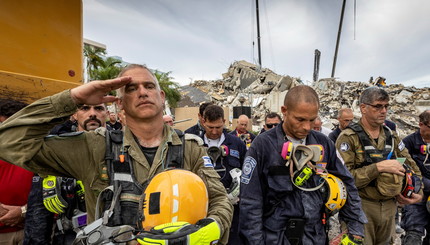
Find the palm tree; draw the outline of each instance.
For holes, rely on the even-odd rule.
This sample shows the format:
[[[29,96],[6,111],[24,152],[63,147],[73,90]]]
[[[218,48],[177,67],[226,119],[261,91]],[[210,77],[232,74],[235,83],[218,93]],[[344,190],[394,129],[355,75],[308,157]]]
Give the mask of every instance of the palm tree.
[[[156,71],[155,69],[154,74],[158,80],[160,85],[160,88],[165,92],[166,98],[166,99],[171,107],[175,108],[177,106],[177,102],[181,99],[181,95],[178,90],[179,86],[179,84],[173,81],[172,82],[173,77],[170,77],[171,71],[165,73],[157,70]]]
[[[99,66],[103,63],[103,58],[101,57],[106,55],[106,50],[101,48],[92,46],[93,45],[84,44],[84,57],[86,57],[86,65],[87,71],[89,75],[89,80],[95,80],[91,76],[94,70],[97,70]]]
[[[122,65],[122,61],[113,57],[109,57],[104,60],[102,59],[100,64],[99,64],[98,68],[91,71],[90,76],[93,80],[104,80],[111,79],[117,77],[119,73],[123,67]]]

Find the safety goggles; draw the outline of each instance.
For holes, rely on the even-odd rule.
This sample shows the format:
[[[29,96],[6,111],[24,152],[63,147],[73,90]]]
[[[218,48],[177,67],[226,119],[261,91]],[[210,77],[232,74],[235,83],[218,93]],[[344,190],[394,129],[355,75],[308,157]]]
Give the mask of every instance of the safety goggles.
[[[278,125],[280,123],[275,123],[271,124],[266,124],[266,127],[270,129]]]

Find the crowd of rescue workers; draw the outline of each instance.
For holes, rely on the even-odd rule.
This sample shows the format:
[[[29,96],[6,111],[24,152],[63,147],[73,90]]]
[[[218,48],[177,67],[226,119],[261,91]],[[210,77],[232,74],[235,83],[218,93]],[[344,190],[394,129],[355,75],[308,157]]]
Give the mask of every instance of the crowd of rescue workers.
[[[288,90],[279,114],[271,111],[266,114],[264,126],[256,135],[250,132],[250,115],[239,115],[234,131],[227,130],[223,108],[211,102],[202,103],[199,108],[197,123],[183,132],[176,129],[173,116],[165,115],[165,95],[152,71],[143,65],[131,64],[124,68],[116,79],[90,82],[28,104],[10,99],[0,99],[0,245],[93,244],[279,244],[283,245],[332,244],[394,244],[395,237],[401,234],[401,244],[429,244],[430,218],[430,108],[420,113],[418,130],[402,139],[397,135],[395,123],[386,119],[391,100],[383,87],[370,87],[362,91],[358,102],[361,114],[359,120],[355,120],[351,108],[336,108],[338,124],[334,130],[324,127],[319,116],[320,103],[318,95],[312,87],[300,84]],[[328,235],[332,222],[339,222],[338,242]],[[109,111],[107,105],[113,105],[115,109]]]

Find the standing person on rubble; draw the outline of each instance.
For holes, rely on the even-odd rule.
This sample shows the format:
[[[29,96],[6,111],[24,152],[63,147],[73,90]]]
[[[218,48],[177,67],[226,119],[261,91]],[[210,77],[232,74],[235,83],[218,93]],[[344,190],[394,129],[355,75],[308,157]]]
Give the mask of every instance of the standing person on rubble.
[[[362,116],[358,123],[352,123],[341,133],[336,142],[336,146],[349,170],[354,177],[362,202],[362,206],[369,222],[365,226],[365,235],[364,244],[372,245],[387,244],[395,230],[395,217],[397,210],[396,199],[399,204],[412,204],[420,201],[422,197],[422,191],[415,193],[417,189],[404,196],[403,187],[405,174],[412,174],[411,169],[420,177],[421,172],[396,134],[384,125],[389,105],[389,95],[385,90],[375,87],[370,87],[363,91],[359,99],[360,109]],[[399,162],[406,159],[404,166]]]
[[[405,235],[402,239],[402,244],[425,244],[429,244],[430,236],[430,202],[429,198],[430,194],[430,110],[426,110],[419,115],[419,128],[417,131],[406,137],[402,141],[412,157],[417,164],[421,171],[424,187],[423,191],[424,195],[421,201],[404,207],[401,223],[402,228],[406,231]],[[424,241],[421,238],[425,236]]]
[[[250,120],[249,120],[248,116],[243,114],[242,116],[241,114],[237,120],[237,124],[236,129],[230,132],[231,135],[234,135],[241,139],[246,145],[246,146],[248,150],[252,142],[255,138],[256,136],[252,133],[247,130],[249,123]]]
[[[343,242],[352,242],[347,244],[359,244],[364,234],[363,225],[366,221],[353,179],[349,172],[337,157],[334,144],[324,134],[312,130],[320,106],[318,96],[312,88],[301,84],[289,90],[285,97],[284,104],[281,108],[284,121],[274,128],[257,137],[246,154],[241,181],[240,206],[240,235],[244,244],[276,244],[280,245],[295,244],[328,244],[327,228],[325,224],[328,206],[333,213],[340,209],[339,217],[347,223],[347,234],[343,238]],[[330,192],[336,193],[338,198],[327,198],[328,188],[320,189],[325,183],[333,183],[327,180],[334,180],[337,185],[331,185]],[[309,167],[319,162],[319,168]]]
[[[162,118],[165,95],[153,73],[146,66],[131,64],[123,69],[118,78],[104,81],[94,81],[37,101],[25,108],[12,119],[0,126],[0,151],[4,153],[1,158],[36,172],[58,176],[67,176],[82,180],[85,188],[85,199],[89,223],[95,219],[97,195],[113,182],[122,186],[127,184],[127,188],[114,187],[115,196],[111,196],[113,216],[109,216],[109,222],[121,225],[125,224],[135,226],[138,222],[138,200],[143,191],[142,185],[174,163],[166,161],[172,157],[171,153],[179,153],[175,149],[182,148],[183,157],[174,159],[180,161],[184,169],[192,171],[202,178],[206,186],[209,198],[207,217],[212,218],[211,224],[215,223],[221,237],[220,244],[227,243],[232,214],[232,206],[205,150],[193,136],[186,134],[182,136],[171,128],[164,124]],[[45,138],[49,129],[74,113],[81,104],[91,105],[116,101],[127,119],[122,141],[121,154],[125,154],[123,159],[126,163],[120,168],[106,164],[105,153],[107,149],[106,129],[100,128],[90,132],[82,132],[76,136],[59,139],[55,137]],[[106,95],[116,88],[118,97]],[[112,164],[118,163],[122,160],[115,158]],[[121,179],[125,174],[131,178]],[[110,207],[104,205],[103,210]],[[117,196],[120,202],[115,201]],[[200,229],[194,232],[199,233]]]

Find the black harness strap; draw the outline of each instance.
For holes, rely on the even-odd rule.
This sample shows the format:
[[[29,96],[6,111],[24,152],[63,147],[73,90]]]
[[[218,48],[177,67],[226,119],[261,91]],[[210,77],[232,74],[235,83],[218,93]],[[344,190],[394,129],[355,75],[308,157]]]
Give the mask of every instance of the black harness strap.
[[[352,123],[347,127],[352,129],[353,131],[357,133],[359,139],[364,151],[365,156],[365,160],[358,168],[382,161],[387,159],[389,153],[393,147],[392,142],[393,137],[389,129],[384,126],[383,128],[386,138],[385,142],[385,146],[383,150],[379,150],[373,146],[368,136],[362,127],[362,126],[356,123]],[[391,158],[395,158],[394,154]]]

